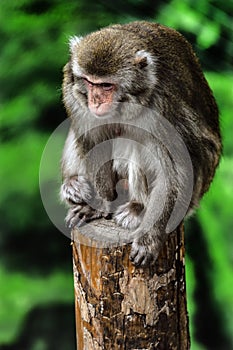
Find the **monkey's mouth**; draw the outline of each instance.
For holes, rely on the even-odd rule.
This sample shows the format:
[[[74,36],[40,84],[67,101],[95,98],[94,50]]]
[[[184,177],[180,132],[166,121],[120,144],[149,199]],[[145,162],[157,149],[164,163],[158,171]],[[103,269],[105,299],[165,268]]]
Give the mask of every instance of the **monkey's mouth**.
[[[112,115],[112,108],[107,103],[103,103],[98,105],[93,106],[90,108],[90,112],[97,118],[104,118],[111,117]]]

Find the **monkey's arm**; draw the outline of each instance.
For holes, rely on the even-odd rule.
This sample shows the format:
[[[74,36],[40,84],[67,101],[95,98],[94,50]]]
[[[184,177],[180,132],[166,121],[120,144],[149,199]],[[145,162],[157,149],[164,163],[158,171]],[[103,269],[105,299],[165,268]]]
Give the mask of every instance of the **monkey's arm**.
[[[60,196],[61,200],[70,206],[77,204],[81,205],[89,202],[92,196],[92,189],[90,184],[88,180],[85,176],[87,173],[84,158],[81,157],[79,148],[75,141],[75,135],[72,129],[70,129],[65,145],[62,158],[62,173],[63,181],[60,192]]]
[[[62,172],[63,180],[60,191],[60,199],[64,202],[70,207],[65,220],[68,227],[73,227],[76,225],[82,225],[86,221],[98,218],[101,216],[99,212],[89,206],[89,204],[92,200],[94,191],[88,178],[87,177],[87,171],[85,162],[85,158],[81,154],[81,152],[76,142],[74,131],[70,129],[65,145],[63,152],[62,161]]]
[[[76,225],[80,226],[86,222],[99,218],[103,216],[107,218],[111,211],[110,205],[115,197],[115,191],[116,175],[112,169],[112,162],[107,162],[99,168],[94,181],[91,176],[95,173],[88,168],[87,161],[88,158],[83,153],[80,146],[77,145],[74,130],[70,129],[64,148],[62,160],[62,169],[63,181],[60,192],[61,200],[65,202],[70,208],[66,217],[66,222],[68,226],[72,227]]]

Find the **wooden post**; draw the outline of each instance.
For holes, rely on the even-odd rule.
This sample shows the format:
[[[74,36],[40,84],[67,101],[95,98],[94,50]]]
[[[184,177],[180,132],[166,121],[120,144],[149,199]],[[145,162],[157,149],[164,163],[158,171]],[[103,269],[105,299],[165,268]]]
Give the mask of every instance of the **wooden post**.
[[[80,243],[83,239],[78,231],[74,229],[73,258],[75,296],[77,343],[77,350],[175,350],[189,350],[190,344],[186,298],[183,225],[180,225],[169,237],[159,257],[155,266],[144,269],[134,267],[129,260],[130,244],[111,248],[97,248],[90,239],[86,239],[86,245]],[[92,223],[93,227],[106,231],[116,234],[122,229],[116,226],[112,221],[99,220]]]

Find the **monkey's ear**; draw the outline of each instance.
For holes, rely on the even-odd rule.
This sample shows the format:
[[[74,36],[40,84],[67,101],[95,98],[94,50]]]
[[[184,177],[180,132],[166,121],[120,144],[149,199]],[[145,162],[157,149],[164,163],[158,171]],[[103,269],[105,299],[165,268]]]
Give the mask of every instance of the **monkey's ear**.
[[[134,64],[140,68],[142,69],[149,65],[152,65],[154,62],[153,58],[149,52],[142,50],[141,50],[137,52],[134,59]]]
[[[69,46],[71,54],[72,53],[74,52],[75,47],[77,47],[80,42],[81,41],[83,37],[72,36],[69,41]]]

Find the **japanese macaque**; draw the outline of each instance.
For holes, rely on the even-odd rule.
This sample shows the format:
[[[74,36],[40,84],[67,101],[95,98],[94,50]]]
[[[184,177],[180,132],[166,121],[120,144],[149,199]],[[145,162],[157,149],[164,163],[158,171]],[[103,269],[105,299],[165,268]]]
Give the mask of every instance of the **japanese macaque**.
[[[132,245],[130,258],[135,265],[142,267],[155,262],[162,246],[171,230],[176,228],[180,221],[197,206],[202,196],[208,189],[218,164],[221,152],[221,143],[217,105],[191,46],[180,33],[163,25],[145,22],[134,22],[124,25],[115,25],[107,27],[83,37],[72,37],[70,41],[70,61],[64,66],[63,99],[67,113],[71,120],[71,127],[65,145],[62,160],[62,174],[61,199],[70,206],[66,220],[69,227],[80,226],[93,219],[114,217],[115,223],[136,232]],[[168,224],[179,195],[185,194],[183,202],[187,202],[186,191],[191,191],[191,195],[182,212],[182,217]],[[183,142],[189,156],[183,158],[183,153],[175,150],[176,146]],[[185,166],[187,159],[191,160],[191,170]],[[188,179],[192,179],[188,186],[183,184]],[[168,132],[164,129],[169,125]]]

